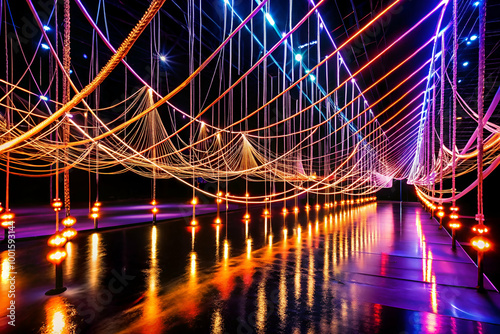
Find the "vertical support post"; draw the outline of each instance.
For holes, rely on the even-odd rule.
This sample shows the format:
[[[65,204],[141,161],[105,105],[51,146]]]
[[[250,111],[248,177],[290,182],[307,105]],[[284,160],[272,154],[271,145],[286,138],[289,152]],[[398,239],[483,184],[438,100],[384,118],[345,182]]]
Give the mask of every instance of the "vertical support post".
[[[481,227],[484,223],[483,196],[483,144],[483,128],[484,88],[485,62],[485,45],[486,15],[486,0],[479,3],[479,47],[478,76],[478,130],[477,141],[478,153],[477,157],[478,173],[478,194],[477,198],[478,206],[478,212],[476,216],[476,219]],[[483,267],[483,261],[484,251],[478,247],[478,284],[477,288],[480,292],[484,290],[483,277],[484,270]]]

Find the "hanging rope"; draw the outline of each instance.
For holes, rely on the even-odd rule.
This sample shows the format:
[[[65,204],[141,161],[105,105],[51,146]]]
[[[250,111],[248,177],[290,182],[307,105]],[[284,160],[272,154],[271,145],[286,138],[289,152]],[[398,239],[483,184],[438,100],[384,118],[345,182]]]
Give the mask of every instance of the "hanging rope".
[[[67,104],[70,99],[70,86],[68,83],[68,77],[70,69],[70,63],[71,61],[70,52],[70,0],[64,0],[64,18],[63,57],[64,72],[68,75],[63,75],[62,89],[63,91],[62,104]],[[70,216],[70,195],[69,172],[69,168],[70,162],[68,152],[68,147],[64,151],[64,155],[66,167],[64,170],[64,198],[66,217]],[[65,116],[63,131],[63,141],[66,146],[69,141],[70,123]]]
[[[477,138],[478,154],[477,158],[478,172],[478,212],[476,219],[479,224],[483,224],[484,220],[483,201],[483,126],[484,128],[483,119],[484,97],[484,86],[485,64],[485,41],[486,19],[486,0],[480,2],[479,19],[479,47],[478,78],[478,133]]]
[[[458,41],[457,28],[458,24],[457,13],[457,0],[453,0],[453,66],[453,70],[452,99],[453,103],[452,118],[452,204],[454,208],[456,204],[456,163],[456,114],[457,102],[456,104],[457,96],[457,67],[458,45]]]

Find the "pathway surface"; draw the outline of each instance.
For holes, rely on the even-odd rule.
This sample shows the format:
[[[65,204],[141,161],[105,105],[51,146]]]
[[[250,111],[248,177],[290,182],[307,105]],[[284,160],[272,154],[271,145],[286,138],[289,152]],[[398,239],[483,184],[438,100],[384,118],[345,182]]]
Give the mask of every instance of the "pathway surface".
[[[453,252],[449,235],[416,203],[395,203],[381,202],[347,210],[283,216],[275,207],[270,221],[261,216],[262,208],[252,209],[250,222],[242,221],[243,211],[237,210],[223,214],[224,225],[215,225],[213,214],[199,216],[199,227],[191,229],[183,220],[163,221],[154,226],[146,224],[93,232],[81,232],[73,242],[67,244],[68,257],[63,264],[64,283],[68,290],[61,295],[49,297],[43,294],[54,285],[54,267],[44,259],[48,250],[45,238],[17,242],[14,268],[16,277],[16,329],[8,325],[7,307],[12,299],[7,296],[11,285],[6,245],[0,245],[1,278],[0,283],[0,333],[332,333],[500,333],[500,295],[486,277],[486,293],[476,292],[477,267],[460,246]],[[147,207],[135,207],[132,211],[108,206],[109,221],[142,220]],[[29,229],[37,230],[34,223]]]

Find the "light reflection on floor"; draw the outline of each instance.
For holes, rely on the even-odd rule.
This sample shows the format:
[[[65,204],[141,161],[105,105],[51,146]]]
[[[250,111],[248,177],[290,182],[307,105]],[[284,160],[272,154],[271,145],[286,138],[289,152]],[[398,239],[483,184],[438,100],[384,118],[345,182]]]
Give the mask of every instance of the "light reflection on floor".
[[[500,324],[500,313],[495,317],[500,300],[497,295],[489,294],[487,301],[467,287],[468,281],[459,286],[446,285],[455,265],[461,265],[473,270],[465,257],[451,253],[446,238],[417,206],[407,205],[400,220],[399,204],[368,205],[343,211],[280,216],[272,221],[253,212],[253,220],[243,221],[229,217],[229,225],[216,225],[200,221],[200,227],[187,227],[162,224],[121,231],[89,234],[66,246],[68,257],[64,267],[65,277],[73,284],[65,295],[49,298],[33,297],[43,304],[40,329],[41,333],[69,333],[79,328],[92,333],[235,332],[276,333],[353,332],[423,332],[434,333],[469,330],[496,332],[494,325],[460,319],[466,318]],[[108,286],[113,276],[109,268],[126,269],[136,278],[125,284],[124,292],[111,293]],[[2,272],[0,305],[3,310],[6,270],[3,266],[7,253],[1,252]],[[455,293],[474,300],[473,306],[455,299]],[[92,297],[100,304],[91,315],[87,315]],[[46,282],[51,282],[51,266],[45,266],[48,278]],[[178,239],[179,244],[173,248],[167,248]],[[78,249],[86,255],[78,257]],[[34,315],[38,310],[28,308]]]

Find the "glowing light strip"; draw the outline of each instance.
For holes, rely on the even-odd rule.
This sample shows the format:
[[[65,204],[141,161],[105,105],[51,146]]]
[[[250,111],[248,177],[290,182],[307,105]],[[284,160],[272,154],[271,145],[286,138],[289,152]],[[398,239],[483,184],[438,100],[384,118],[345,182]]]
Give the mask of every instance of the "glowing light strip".
[[[414,161],[411,171],[412,171],[408,181],[411,184],[416,176],[418,161],[420,157],[420,154],[423,137],[424,124],[427,117],[427,108],[425,103],[422,109],[422,117],[420,121],[420,126],[419,130],[417,146],[417,150]],[[435,59],[436,50],[438,42],[438,37],[440,34],[440,30],[442,22],[449,0],[443,0],[438,6],[444,5],[442,10],[436,28],[434,36],[435,39],[432,51],[432,59]],[[429,74],[428,79],[427,88],[424,95],[424,101],[427,101],[427,94],[431,87],[431,81],[433,77],[434,72],[433,70],[434,62],[432,62],[429,69]],[[445,80],[442,77],[441,80]]]

